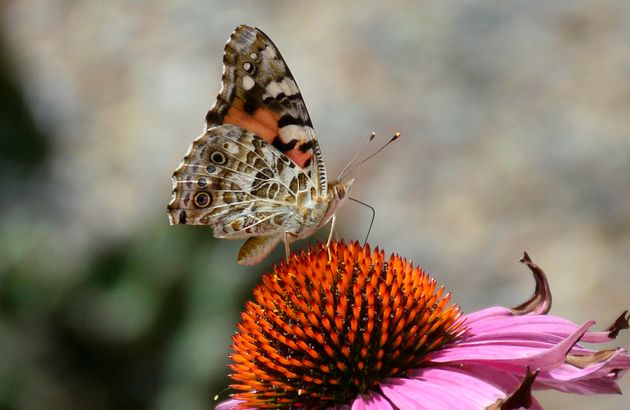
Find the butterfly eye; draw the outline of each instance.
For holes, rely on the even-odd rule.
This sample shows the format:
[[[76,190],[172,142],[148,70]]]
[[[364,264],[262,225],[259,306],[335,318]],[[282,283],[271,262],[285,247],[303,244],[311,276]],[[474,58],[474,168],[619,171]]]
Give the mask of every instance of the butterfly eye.
[[[335,191],[336,195],[340,200],[344,198],[346,193],[346,192],[343,186],[337,186],[336,188],[335,186]]]
[[[226,160],[226,159],[223,153],[217,151],[217,152],[212,153],[210,156],[211,161],[219,165],[221,165],[225,164]]]
[[[194,200],[195,205],[199,208],[204,208],[210,205],[211,201],[211,198],[209,194],[205,192],[200,192],[195,195]]]

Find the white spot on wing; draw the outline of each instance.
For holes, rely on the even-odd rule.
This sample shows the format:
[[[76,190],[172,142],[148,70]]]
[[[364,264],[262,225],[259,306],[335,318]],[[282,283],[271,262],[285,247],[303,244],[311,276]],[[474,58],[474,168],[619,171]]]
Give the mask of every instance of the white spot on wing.
[[[239,151],[239,149],[237,145],[236,144],[228,143],[224,147],[225,149],[228,153],[233,155],[238,153]]]
[[[251,68],[251,63],[247,62],[246,61],[243,65],[243,69],[246,71],[249,71]]]
[[[291,94],[289,95],[294,95],[299,93],[299,90],[296,83],[291,79],[287,77],[284,81],[288,84],[289,89],[291,90]]]
[[[292,95],[292,92],[289,84],[288,83],[287,79],[286,77],[283,81],[278,84],[282,91],[286,96],[288,96]]]
[[[244,76],[242,81],[242,85],[245,90],[249,90],[253,87],[255,83],[252,77],[248,76]]]
[[[261,53],[266,57],[270,59],[275,59],[277,56],[275,51],[274,48],[267,45],[262,51]]]
[[[279,129],[279,135],[282,141],[286,143],[290,142],[291,140],[296,139],[299,141],[305,141],[309,139],[306,129],[308,127],[304,127],[297,125],[287,125]]]
[[[254,52],[250,53],[249,57],[253,60],[257,60],[258,58],[258,54]]]
[[[279,94],[283,91],[282,90],[276,81],[271,81],[267,86],[265,95],[262,97],[265,98],[271,96],[272,98],[276,98],[278,94]]]
[[[300,93],[296,83],[292,80],[286,76],[282,81],[278,82],[272,81],[266,86],[266,91],[262,98],[270,97],[275,98],[281,93],[285,94],[286,96],[290,96]]]

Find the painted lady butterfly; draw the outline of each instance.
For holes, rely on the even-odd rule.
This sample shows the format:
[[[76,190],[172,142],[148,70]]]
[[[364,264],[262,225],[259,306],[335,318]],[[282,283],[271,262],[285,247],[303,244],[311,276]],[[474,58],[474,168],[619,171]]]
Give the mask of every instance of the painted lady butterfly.
[[[262,261],[283,239],[288,257],[290,243],[298,239],[306,238],[331,220],[331,236],[334,228],[335,213],[346,199],[353,180],[328,182],[320,148],[311,121],[297,85],[279,51],[268,37],[256,28],[240,25],[232,34],[225,47],[222,82],[218,97],[206,116],[206,125],[202,134],[193,142],[173,175],[173,194],[167,209],[171,224],[211,225],[215,238],[248,239],[239,251],[238,260],[239,264],[252,265]]]

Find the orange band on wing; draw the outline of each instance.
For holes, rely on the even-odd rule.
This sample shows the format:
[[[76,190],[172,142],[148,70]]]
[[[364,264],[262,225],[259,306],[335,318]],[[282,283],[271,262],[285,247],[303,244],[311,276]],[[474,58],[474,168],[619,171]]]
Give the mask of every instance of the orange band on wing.
[[[268,142],[272,143],[274,138],[278,135],[279,131],[278,124],[279,115],[267,109],[263,108],[258,108],[254,113],[253,118],[261,124],[270,130],[273,130],[273,134],[265,135],[259,135]]]
[[[302,152],[297,148],[293,148],[284,154],[288,157],[301,168],[306,169],[307,163],[313,156],[312,151]]]
[[[223,121],[228,124],[233,124],[252,132],[266,141],[271,144],[280,140],[278,126],[279,114],[263,107],[256,109],[252,115],[247,114],[243,108],[244,104],[242,100],[237,98],[229,109]],[[305,152],[299,148],[305,141],[301,139],[296,139],[292,145],[294,147],[286,151],[280,150],[297,165],[304,169],[308,167],[313,156],[311,148]],[[280,141],[289,145],[292,141]]]
[[[229,109],[223,120],[224,123],[233,124],[250,131],[267,141],[267,142],[272,143],[274,139],[278,134],[278,115],[264,108],[260,108],[255,111],[254,115],[250,115],[245,112],[243,108],[244,104],[242,100],[237,98]]]

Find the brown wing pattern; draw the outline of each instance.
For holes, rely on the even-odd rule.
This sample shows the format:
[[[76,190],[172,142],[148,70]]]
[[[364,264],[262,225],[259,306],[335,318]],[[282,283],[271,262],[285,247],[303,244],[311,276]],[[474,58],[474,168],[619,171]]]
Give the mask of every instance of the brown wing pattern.
[[[210,128],[194,142],[173,175],[173,196],[168,206],[169,219],[172,224],[182,224],[209,225],[213,227],[215,236],[235,239],[256,236],[271,236],[298,229],[301,222],[296,205],[298,193],[315,190],[315,186],[302,169],[262,139],[252,133],[234,125],[223,125]]]

